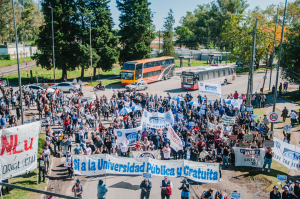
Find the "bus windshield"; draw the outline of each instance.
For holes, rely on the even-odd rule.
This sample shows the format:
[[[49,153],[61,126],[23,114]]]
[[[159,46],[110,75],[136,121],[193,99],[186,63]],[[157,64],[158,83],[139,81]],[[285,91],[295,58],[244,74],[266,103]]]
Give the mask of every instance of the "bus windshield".
[[[193,85],[194,84],[193,81],[193,76],[182,76],[182,83],[184,84],[188,84]]]
[[[135,70],[135,65],[134,64],[130,64],[124,63],[123,68],[123,70]]]
[[[126,72],[122,72],[121,75],[121,79],[130,80],[134,80],[134,73]]]

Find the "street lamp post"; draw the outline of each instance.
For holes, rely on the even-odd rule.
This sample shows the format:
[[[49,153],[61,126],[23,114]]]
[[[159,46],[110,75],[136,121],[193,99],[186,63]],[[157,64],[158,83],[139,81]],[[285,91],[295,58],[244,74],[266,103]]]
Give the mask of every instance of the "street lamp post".
[[[277,69],[276,82],[274,94],[273,99],[274,97],[273,108],[273,112],[275,112],[276,108],[277,89],[278,85],[279,73],[280,62],[281,56],[282,47],[283,37],[284,29],[285,19],[287,3],[287,0],[285,2],[285,6],[283,19],[281,35],[280,45],[278,58]],[[274,124],[272,121],[271,126],[271,130],[272,132],[274,128]]]
[[[92,45],[91,34],[91,21],[90,23],[90,55],[91,69],[91,84],[93,81],[93,77],[92,68],[93,70],[92,63],[92,50],[91,43]]]
[[[278,15],[279,6],[278,4],[277,11],[275,26],[274,39],[272,51],[272,56],[270,62],[271,62],[270,75],[269,90],[271,90],[271,85],[272,75],[273,63],[274,55],[275,55],[274,51],[275,51],[274,49],[276,38],[277,25]]]
[[[19,84],[20,100],[19,102],[21,106],[21,116],[22,126],[24,123],[24,115],[22,95],[21,82],[21,76],[19,64],[19,60],[18,45],[18,41],[17,32],[15,16],[14,3],[14,1],[12,1],[13,16],[14,24],[15,35],[16,49],[17,60],[18,70],[18,80]]]
[[[53,62],[52,60],[53,65],[54,79],[54,84],[55,82],[55,58],[54,43],[54,33],[53,18],[53,8],[50,6],[47,7],[51,9],[52,26],[52,38],[53,52]]]

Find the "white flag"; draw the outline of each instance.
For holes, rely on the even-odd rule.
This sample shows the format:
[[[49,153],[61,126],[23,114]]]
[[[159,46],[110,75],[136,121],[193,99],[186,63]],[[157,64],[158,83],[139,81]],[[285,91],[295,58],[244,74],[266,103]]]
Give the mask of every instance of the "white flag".
[[[183,150],[183,147],[182,142],[179,136],[177,135],[173,129],[174,128],[169,128],[168,130],[167,137],[170,141],[170,147],[176,151],[177,153],[179,150]]]

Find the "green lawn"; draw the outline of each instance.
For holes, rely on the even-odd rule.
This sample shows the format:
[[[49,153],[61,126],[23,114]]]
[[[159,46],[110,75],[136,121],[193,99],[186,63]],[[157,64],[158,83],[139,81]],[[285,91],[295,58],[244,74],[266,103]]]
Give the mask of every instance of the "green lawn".
[[[104,80],[102,81],[102,85],[107,86],[105,87],[113,85],[121,84],[121,80],[119,79],[113,79],[111,80]],[[98,82],[100,81],[93,81],[93,82],[88,84],[87,86],[95,86],[100,83]]]
[[[11,60],[0,60],[0,68],[8,66],[15,65],[17,64],[17,59],[13,59]],[[34,60],[31,59],[31,57],[26,57],[26,62],[30,62]],[[24,63],[24,58],[19,58],[20,65],[22,63]]]
[[[191,62],[191,66],[198,66],[207,65],[207,62],[205,61],[198,60],[192,59]],[[180,67],[180,59],[176,59],[175,62],[175,67]],[[185,59],[183,61],[183,66],[188,66],[188,61],[189,60]]]
[[[39,66],[39,67],[32,68],[28,70],[29,78],[30,76],[30,70],[32,70],[33,77],[36,83],[36,74],[38,75],[39,79],[42,79],[44,77],[53,80],[53,70],[47,70]],[[81,69],[79,69],[72,71],[68,71],[68,79],[79,78],[80,78],[81,74]],[[18,75],[16,72],[15,74],[9,75],[6,77],[9,83],[14,82],[18,82]],[[22,84],[27,84],[28,82],[26,70],[22,70],[21,73]],[[62,71],[57,69],[55,71],[55,78],[57,79],[61,79],[62,75]],[[100,74],[103,75],[109,75],[114,74],[114,70],[103,72],[99,70]],[[120,74],[121,70],[121,67],[119,67],[115,69],[115,73],[116,75]],[[85,70],[85,77],[90,77],[90,69],[86,69],[88,70]],[[98,68],[97,70],[97,75],[98,73]]]
[[[43,182],[38,185],[37,184],[37,175],[36,170],[34,170],[27,174],[24,174],[20,176],[9,179],[9,183],[16,185],[23,186],[36,189],[43,190],[45,189],[46,183],[43,183]],[[6,194],[6,189],[4,192],[3,199],[15,199],[34,198],[36,197],[40,194],[36,193],[18,189],[14,189],[12,191],[10,188],[10,194]],[[39,154],[42,152],[44,146],[46,134],[40,134],[39,139],[39,150],[38,148]]]
[[[239,68],[236,68],[236,74],[241,74],[250,72],[249,71],[249,67],[244,67],[243,70],[240,66]],[[264,68],[258,68],[258,70],[255,66],[254,71],[262,71],[266,69]]]
[[[283,94],[284,97],[296,103],[300,103],[300,95],[299,90],[294,91],[288,92]]]

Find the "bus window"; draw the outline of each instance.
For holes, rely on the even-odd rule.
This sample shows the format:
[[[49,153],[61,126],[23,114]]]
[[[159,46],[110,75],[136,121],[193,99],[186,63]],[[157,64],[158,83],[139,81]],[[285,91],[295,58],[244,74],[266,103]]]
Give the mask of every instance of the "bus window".
[[[231,75],[231,71],[229,67],[228,71],[228,75]]]
[[[213,72],[213,78],[215,78],[215,72]]]
[[[169,64],[169,60],[165,60],[165,64]]]
[[[142,69],[142,64],[137,64],[136,66],[136,70],[138,70]]]
[[[132,64],[124,63],[123,68],[123,70],[135,70],[135,64]]]
[[[122,72],[121,75],[121,79],[130,80],[134,80],[134,73],[128,72]]]
[[[220,77],[220,71],[218,71],[218,77]]]
[[[224,69],[223,72],[223,76],[226,76],[226,73]]]
[[[174,59],[170,59],[169,61],[170,65],[172,63],[174,63]]]
[[[155,62],[155,66],[159,66],[161,64],[159,62]]]
[[[202,81],[203,80],[202,73],[199,73],[199,81]]]

